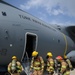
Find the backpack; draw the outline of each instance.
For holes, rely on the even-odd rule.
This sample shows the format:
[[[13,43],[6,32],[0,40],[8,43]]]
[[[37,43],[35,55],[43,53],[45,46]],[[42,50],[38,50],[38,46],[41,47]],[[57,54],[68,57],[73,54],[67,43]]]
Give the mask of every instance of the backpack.
[[[17,64],[15,60],[12,60],[11,65],[11,73],[17,73]]]

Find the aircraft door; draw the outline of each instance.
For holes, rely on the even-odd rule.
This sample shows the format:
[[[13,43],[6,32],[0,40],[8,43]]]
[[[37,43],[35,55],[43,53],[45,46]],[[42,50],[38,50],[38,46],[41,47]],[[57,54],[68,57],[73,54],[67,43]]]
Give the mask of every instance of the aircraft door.
[[[25,36],[25,51],[24,49],[23,57],[22,61],[25,61],[25,57],[27,59],[31,59],[32,55],[32,52],[37,49],[37,45],[38,37],[36,34],[27,32]]]

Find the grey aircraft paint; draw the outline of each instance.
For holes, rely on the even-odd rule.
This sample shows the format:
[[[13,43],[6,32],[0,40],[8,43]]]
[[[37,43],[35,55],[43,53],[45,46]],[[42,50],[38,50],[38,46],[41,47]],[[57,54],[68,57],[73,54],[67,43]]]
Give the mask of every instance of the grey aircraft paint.
[[[25,58],[26,52],[29,58],[31,58],[32,51],[36,50],[40,53],[38,54],[41,55],[44,59],[45,61],[46,59],[46,54],[49,50],[50,51],[53,53],[53,57],[54,59],[57,55],[61,55],[64,56],[64,55],[69,53],[73,50],[75,49],[75,44],[73,40],[67,35],[51,25],[46,23],[39,19],[29,14],[28,13],[21,10],[9,4],[2,1],[0,1],[0,66],[6,67],[11,60],[11,57],[14,55],[16,55],[19,61],[23,62]]]

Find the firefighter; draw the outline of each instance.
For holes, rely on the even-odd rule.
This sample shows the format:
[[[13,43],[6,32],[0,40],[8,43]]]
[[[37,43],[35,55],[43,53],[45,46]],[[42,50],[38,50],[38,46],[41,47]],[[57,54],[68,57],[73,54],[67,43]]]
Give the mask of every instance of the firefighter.
[[[43,74],[44,66],[44,61],[42,57],[40,56],[39,55],[37,51],[33,51],[32,54],[32,58],[31,62],[30,71],[34,71],[31,73],[34,75],[42,75]]]
[[[21,64],[18,60],[17,62],[17,57],[16,56],[12,56],[12,61],[9,63],[8,68],[8,72],[12,75],[20,75],[20,71],[21,73],[23,69]]]
[[[46,69],[48,73],[48,75],[53,75],[54,71],[54,61],[52,57],[53,56],[51,52],[48,52],[47,55],[46,59],[47,57],[47,69]]]
[[[57,57],[58,60],[61,64],[61,68],[60,73],[63,75],[70,75],[70,71],[67,70],[67,67],[68,65],[64,59],[60,56]]]
[[[64,58],[68,65],[68,70],[73,70],[73,67],[71,62],[67,56],[65,54]]]
[[[57,63],[56,62],[57,67],[56,65],[57,70],[56,70],[58,74],[59,75],[61,75],[61,68],[62,64],[61,66],[62,61],[60,61],[64,59],[60,56],[58,56],[56,57]]]
[[[61,59],[59,58],[63,59],[59,56],[57,56],[54,61],[55,65],[54,68],[55,66],[55,72],[59,75],[60,75],[61,66],[61,62],[57,59]]]
[[[65,54],[64,59],[68,65],[67,66],[66,75],[67,75],[68,72],[68,75],[70,75],[70,70],[73,70],[73,66],[72,66],[71,62],[67,56]]]

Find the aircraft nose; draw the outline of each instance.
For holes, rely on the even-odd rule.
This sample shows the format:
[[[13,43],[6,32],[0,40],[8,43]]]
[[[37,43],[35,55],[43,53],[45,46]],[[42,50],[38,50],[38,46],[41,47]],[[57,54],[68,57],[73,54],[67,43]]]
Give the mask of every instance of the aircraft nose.
[[[71,51],[71,52],[67,54],[67,56],[71,61],[75,62],[75,50]]]

